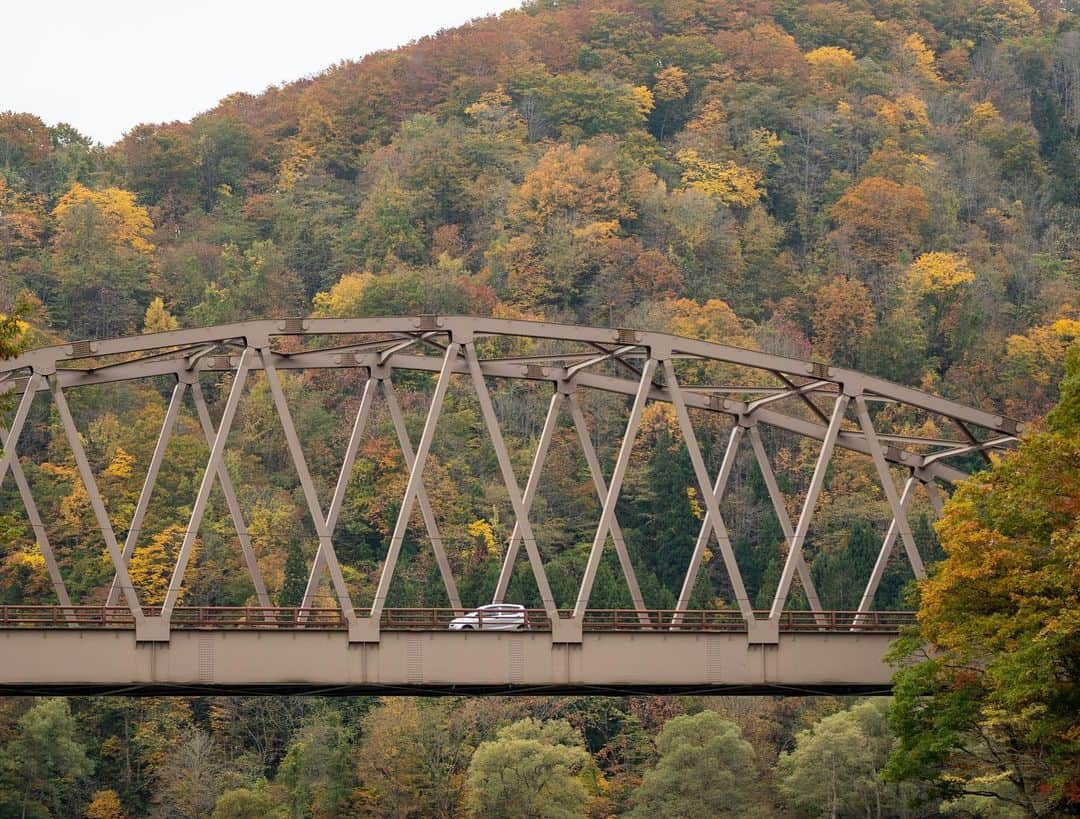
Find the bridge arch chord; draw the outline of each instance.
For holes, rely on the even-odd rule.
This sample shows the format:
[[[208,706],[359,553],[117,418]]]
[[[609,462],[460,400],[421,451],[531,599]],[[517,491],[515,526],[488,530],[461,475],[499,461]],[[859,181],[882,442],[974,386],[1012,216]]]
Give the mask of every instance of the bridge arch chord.
[[[0,363],[0,394],[15,398],[9,426],[0,428],[0,488],[10,471],[62,608],[71,604],[19,458],[19,444],[35,395],[41,394],[56,407],[115,573],[107,604],[123,599],[141,640],[168,641],[178,596],[211,487],[221,485],[259,603],[268,606],[268,597],[222,457],[248,372],[263,371],[319,543],[302,606],[308,610],[324,572],[328,572],[352,642],[379,642],[381,616],[410,517],[418,505],[452,608],[461,609],[454,578],[424,482],[424,471],[450,379],[471,385],[516,518],[493,599],[502,601],[519,548],[523,544],[556,642],[578,643],[604,545],[611,540],[642,627],[648,618],[615,510],[645,407],[649,402],[670,405],[688,452],[704,513],[672,624],[678,627],[709,541],[716,540],[735,600],[752,641],[773,642],[797,576],[817,617],[824,618],[803,550],[835,451],[868,456],[892,517],[853,624],[866,617],[898,538],[916,577],[924,574],[923,561],[906,515],[920,486],[938,511],[941,489],[966,476],[971,459],[1012,446],[1023,426],[1012,419],[848,369],[662,333],[480,317],[428,316],[350,319],[272,319],[114,339],[84,341],[32,350]],[[65,391],[157,376],[174,377],[175,386],[135,511],[122,544],[117,540],[67,406]],[[355,610],[333,544],[345,492],[377,390],[388,408],[409,477],[370,611]],[[566,616],[555,605],[529,517],[558,415],[568,410],[600,505],[600,516],[573,612]],[[210,453],[161,612],[145,610],[126,572],[184,393],[190,391]],[[355,368],[368,374],[334,491],[324,512],[277,375],[284,370]],[[752,610],[725,525],[721,504],[743,441],[748,441],[788,547],[770,611],[763,618]],[[529,472],[523,484],[514,472],[488,387],[508,380],[551,384],[552,398]],[[817,442],[820,450],[797,517],[791,517],[761,432],[766,429]],[[611,473],[606,477],[578,398],[592,392],[624,396],[633,402]],[[391,379],[396,370],[435,374],[435,391],[419,442],[410,441]],[[710,477],[690,412],[727,416],[733,426],[716,475]],[[199,381],[201,373],[231,374],[232,384],[219,425],[212,424]],[[943,432],[935,438],[888,427],[898,418],[931,420]]]

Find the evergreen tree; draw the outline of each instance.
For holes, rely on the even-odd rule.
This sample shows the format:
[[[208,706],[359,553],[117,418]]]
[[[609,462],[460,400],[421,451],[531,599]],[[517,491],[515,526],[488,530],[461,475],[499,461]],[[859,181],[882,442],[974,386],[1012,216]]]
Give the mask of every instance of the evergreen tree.
[[[283,582],[278,594],[278,605],[282,607],[290,607],[302,605],[307,584],[307,567],[297,538],[289,538]]]

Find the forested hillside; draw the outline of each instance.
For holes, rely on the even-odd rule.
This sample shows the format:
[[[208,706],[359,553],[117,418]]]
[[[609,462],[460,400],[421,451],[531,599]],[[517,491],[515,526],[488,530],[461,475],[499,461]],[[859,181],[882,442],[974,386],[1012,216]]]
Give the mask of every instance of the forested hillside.
[[[663,330],[856,368],[1034,422],[1056,401],[1067,349],[1080,333],[1080,11],[1071,0],[752,0],[543,0],[256,96],[236,94],[190,122],[137,126],[114,146],[93,145],[67,124],[50,127],[29,113],[0,113],[0,314],[19,313],[14,342],[23,346],[271,316],[468,313]],[[890,741],[877,703],[599,699],[446,702],[210,699],[70,702],[0,701],[0,816],[79,816],[98,790],[90,816],[225,816],[504,815],[488,774],[509,744],[568,772],[548,800],[571,813],[658,815],[661,802],[696,784],[752,802],[766,815],[917,815],[903,805],[919,788],[879,783]],[[262,378],[253,380],[229,442],[229,470],[243,476],[241,506],[274,602],[296,605],[317,543],[283,441],[269,431],[273,404]],[[513,520],[492,456],[453,445],[480,422],[467,394],[450,391],[428,483],[466,604],[488,598]],[[692,467],[662,411],[648,415],[618,512],[649,606],[671,606],[697,529]],[[19,449],[74,601],[101,603],[112,573],[56,417],[36,406]],[[73,390],[72,405],[118,533],[128,525],[167,399],[166,384]],[[835,467],[806,551],[826,607],[854,608],[881,539],[885,504],[862,462]],[[406,476],[389,417],[375,416],[350,485],[336,545],[358,606],[371,595]],[[145,604],[162,598],[208,451],[194,414],[181,419],[130,570]],[[552,481],[540,489],[535,522],[558,603],[572,602],[598,509],[585,465],[557,436]],[[289,376],[284,384],[317,481],[333,480],[363,377]],[[751,596],[766,606],[778,579],[782,535],[757,472],[740,461],[741,487],[729,494],[732,536]],[[223,501],[212,501],[183,600],[194,605],[244,605],[252,596]],[[0,512],[0,603],[48,602],[53,592],[27,520]],[[445,605],[431,554],[411,542],[389,605]],[[525,471],[546,399],[537,391],[501,404],[508,443]],[[789,471],[792,502],[806,486],[816,453],[780,437],[769,446]],[[586,407],[602,457],[610,464],[624,415],[604,405]],[[732,600],[723,569],[713,556],[695,592],[694,606],[726,608]],[[595,606],[629,606],[612,567],[604,566],[592,598]],[[419,376],[398,385],[411,424],[424,413],[430,384]],[[909,572],[892,566],[876,602],[880,608],[902,606]],[[807,775],[839,744],[852,756],[827,762],[847,777],[830,791]],[[708,759],[735,772],[733,782],[686,774],[686,758]],[[919,498],[911,515],[917,538],[934,548],[928,508]],[[536,590],[525,570],[515,575],[510,597],[535,605]],[[702,431],[708,461],[715,471],[725,435],[721,428]],[[738,727],[716,726],[709,706]]]

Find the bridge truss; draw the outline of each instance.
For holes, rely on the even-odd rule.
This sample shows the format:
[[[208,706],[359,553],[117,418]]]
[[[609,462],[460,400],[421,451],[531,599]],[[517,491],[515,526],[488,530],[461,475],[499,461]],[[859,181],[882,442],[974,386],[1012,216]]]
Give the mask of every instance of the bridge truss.
[[[686,611],[706,547],[715,541],[751,641],[774,642],[796,575],[814,612],[822,610],[802,552],[830,462],[837,448],[870,458],[893,516],[857,612],[868,613],[897,539],[917,577],[924,576],[923,561],[906,513],[919,486],[940,509],[940,489],[967,474],[957,464],[1011,445],[1021,428],[1016,421],[850,370],[661,333],[581,327],[491,318],[421,316],[408,318],[267,320],[38,349],[0,364],[0,393],[14,394],[17,403],[10,429],[1,429],[0,485],[11,472],[61,606],[72,605],[18,455],[19,440],[36,395],[48,396],[60,420],[116,574],[105,605],[124,602],[140,640],[167,641],[188,563],[215,481],[224,492],[259,605],[271,605],[225,463],[226,442],[251,371],[264,372],[319,542],[304,601],[308,609],[327,570],[352,642],[378,642],[387,595],[414,508],[419,507],[452,609],[461,609],[455,581],[423,477],[450,380],[463,377],[472,386],[516,520],[492,600],[502,602],[520,549],[523,545],[556,642],[580,642],[591,592],[605,547],[614,548],[636,611],[646,609],[615,511],[646,404],[659,401],[672,407],[690,458],[705,513],[674,614]],[[166,375],[176,380],[137,506],[122,543],[114,529],[67,403],[69,389]],[[334,534],[367,420],[379,399],[392,417],[409,475],[372,604],[362,611],[353,605],[334,546]],[[569,613],[557,610],[529,518],[560,412],[570,415],[602,509],[575,605]],[[141,605],[127,571],[179,411],[189,393],[211,450],[164,603],[151,614]],[[319,498],[278,375],[279,371],[359,367],[368,373],[335,489],[326,508]],[[720,508],[738,451],[748,442],[788,545],[780,580],[769,612],[754,614]],[[515,475],[488,384],[505,380],[547,382],[553,390],[529,474]],[[819,455],[798,516],[792,519],[760,432],[768,426],[818,442]],[[605,477],[581,407],[580,395],[589,390],[633,397],[633,402],[611,473]],[[392,381],[395,371],[438,374],[426,419],[414,449]],[[874,428],[871,406],[885,403],[915,410],[953,434],[925,439]],[[729,415],[734,421],[718,474],[710,477],[689,411]],[[200,381],[202,373],[231,373],[231,387],[219,422],[213,423]],[[735,372],[740,383],[714,383],[707,378]],[[904,476],[899,489],[893,472]]]

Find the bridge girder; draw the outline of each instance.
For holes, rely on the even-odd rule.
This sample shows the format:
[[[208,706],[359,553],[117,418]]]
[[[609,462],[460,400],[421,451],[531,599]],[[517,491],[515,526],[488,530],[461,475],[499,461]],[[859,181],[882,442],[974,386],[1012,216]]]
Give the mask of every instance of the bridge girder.
[[[888,694],[892,670],[882,658],[894,636],[886,634],[783,634],[776,645],[748,646],[744,634],[666,633],[587,633],[580,644],[554,644],[547,633],[384,632],[379,643],[350,643],[336,632],[176,631],[169,642],[132,643],[128,631],[24,630],[0,631],[0,654],[5,660],[0,693],[25,695],[100,694],[218,695],[225,694],[565,694]]]

